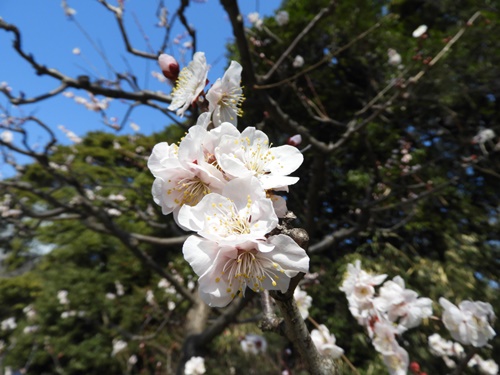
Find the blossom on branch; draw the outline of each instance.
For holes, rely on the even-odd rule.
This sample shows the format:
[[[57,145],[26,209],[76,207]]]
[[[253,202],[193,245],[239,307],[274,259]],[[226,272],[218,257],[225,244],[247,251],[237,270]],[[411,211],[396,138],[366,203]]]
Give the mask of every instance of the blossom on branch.
[[[209,240],[214,241],[222,245],[236,245],[250,241],[265,240],[265,235],[274,229],[278,223],[278,219],[275,213],[271,201],[266,196],[258,180],[250,175],[250,177],[232,180],[225,185],[221,194],[212,193],[205,196],[197,205],[192,207],[187,205],[183,206],[179,212],[178,223],[185,229],[194,231],[199,235]]]
[[[485,346],[489,339],[493,338],[496,334],[490,324],[494,321],[495,317],[491,304],[479,301],[462,301],[457,307],[445,298],[441,297],[438,301],[444,309],[442,317],[443,323],[450,332],[451,336],[456,340],[466,345],[472,345],[475,347],[480,347]]]
[[[240,64],[235,61],[232,61],[229,68],[226,71],[222,79],[219,78],[208,91],[206,97],[209,102],[209,112],[212,113],[212,120],[215,127],[220,126],[221,123],[228,122],[236,126],[237,124],[237,116],[241,117],[243,113],[241,109],[241,105],[244,99],[241,86],[241,76],[242,68]]]
[[[260,292],[264,290],[279,290],[284,293],[288,290],[290,279],[300,272],[307,272],[309,267],[309,259],[305,251],[296,244],[289,236],[279,234],[260,241],[248,241],[236,245],[222,244],[193,235],[186,240],[183,247],[183,253],[185,258],[199,277],[199,291],[201,299],[212,307],[223,307],[227,305],[237,296],[244,297],[247,286],[255,292]]]
[[[172,92],[172,101],[168,108],[170,110],[177,110],[176,114],[182,117],[191,104],[195,102],[205,87],[209,68],[206,62],[205,54],[202,52],[196,52],[193,57],[193,60],[185,67],[180,72],[174,88]]]
[[[238,136],[227,136],[223,137],[218,148],[216,150],[216,157],[222,170],[233,178],[240,178],[250,176],[254,176],[259,179],[264,189],[287,190],[288,186],[296,183],[300,179],[297,177],[291,177],[287,175],[297,170],[304,160],[302,153],[295,147],[288,145],[284,145],[276,147],[272,147],[266,134],[259,130],[253,127],[248,127]]]
[[[325,325],[319,325],[318,329],[313,329],[311,332],[311,338],[314,344],[320,353],[321,354],[326,356],[330,356],[335,359],[339,358],[343,355],[344,351],[343,349],[336,345],[336,339],[334,334],[330,334],[330,332]]]

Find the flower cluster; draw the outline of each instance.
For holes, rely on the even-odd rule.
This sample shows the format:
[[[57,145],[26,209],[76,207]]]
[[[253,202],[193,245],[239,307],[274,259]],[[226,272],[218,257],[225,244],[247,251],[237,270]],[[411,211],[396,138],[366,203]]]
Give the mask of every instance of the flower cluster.
[[[155,178],[152,189],[154,201],[161,206],[163,214],[172,213],[177,224],[185,230],[197,232],[186,240],[183,247],[184,256],[199,277],[199,291],[202,299],[211,306],[222,307],[230,303],[237,295],[244,296],[247,287],[257,292],[265,289],[286,292],[291,277],[300,272],[308,272],[309,257],[290,237],[281,234],[269,235],[278,225],[278,218],[284,216],[287,211],[286,202],[277,192],[288,191],[288,186],[296,183],[299,178],[290,176],[301,164],[304,158],[298,149],[290,145],[272,147],[266,134],[253,127],[248,127],[240,133],[235,126],[242,96],[240,84],[241,66],[233,61],[221,80],[217,80],[205,96],[209,102],[208,112],[203,113],[179,144],[160,143],[155,146],[148,161],[148,166]],[[171,109],[181,115],[202,93],[206,78],[205,56],[199,51],[191,63],[180,72],[172,97]]]
[[[391,281],[386,281],[380,288],[377,295],[375,287],[383,283],[388,275],[373,275],[361,269],[361,262],[356,260],[355,264],[348,264],[347,272],[340,290],[346,294],[350,311],[360,324],[366,328],[371,339],[374,347],[381,354],[390,374],[406,374],[409,363],[409,357],[407,351],[398,344],[397,337],[409,329],[418,326],[424,318],[431,316],[432,312],[432,301],[428,298],[418,298],[418,293],[405,288],[405,284],[402,278],[398,276]]]

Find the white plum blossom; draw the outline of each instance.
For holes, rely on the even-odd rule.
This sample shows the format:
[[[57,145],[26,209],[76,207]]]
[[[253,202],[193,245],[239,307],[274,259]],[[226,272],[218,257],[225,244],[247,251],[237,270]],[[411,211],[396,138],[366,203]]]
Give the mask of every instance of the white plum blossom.
[[[205,366],[204,359],[203,357],[191,357],[186,363],[184,369],[184,374],[187,375],[200,375],[205,374],[206,370]]]
[[[276,22],[279,26],[283,26],[287,24],[289,21],[289,16],[288,12],[283,10],[278,12],[275,17]]]
[[[480,373],[486,375],[498,375],[499,369],[499,367],[497,363],[493,360],[492,359],[486,360],[481,357],[477,354],[475,354],[472,359],[468,362],[468,367],[472,367],[477,366],[479,370]]]
[[[396,276],[392,281],[386,281],[379,291],[379,297],[374,298],[374,305],[380,312],[387,313],[387,318],[392,322],[396,322],[408,329],[418,326],[423,318],[426,318],[432,315],[432,300],[428,298],[418,298],[418,294],[414,291],[405,288],[404,280],[400,276]]]
[[[295,68],[299,68],[303,66],[305,61],[304,62],[304,58],[300,55],[296,55],[292,63],[292,66]]]
[[[415,38],[419,38],[427,32],[428,28],[425,24],[418,26],[413,32],[412,35]]]
[[[185,67],[180,72],[174,88],[172,92],[172,101],[168,108],[170,110],[177,110],[176,114],[182,117],[191,104],[196,101],[196,100],[204,88],[205,87],[209,68],[206,62],[205,54],[202,52],[196,52],[193,57],[193,60]]]
[[[360,324],[365,325],[370,316],[374,314],[371,310],[373,309],[373,303],[375,296],[375,290],[374,286],[381,284],[387,276],[386,274],[378,275],[372,275],[361,269],[361,263],[359,259],[353,264],[348,264],[347,268],[347,272],[344,277],[344,281],[339,289],[344,292],[349,303],[349,308],[353,316],[357,319]]]
[[[343,355],[344,351],[343,349],[336,345],[336,339],[334,334],[330,334],[330,332],[325,325],[319,325],[317,329],[313,329],[311,332],[311,338],[314,344],[318,350],[322,355],[329,356],[335,359],[339,358]]]
[[[287,176],[296,170],[302,163],[304,158],[301,152],[295,147],[288,145],[284,145],[276,147],[271,147],[267,135],[261,131],[253,127],[247,127],[239,136],[225,135],[216,149],[216,157],[221,168],[227,174],[234,178],[240,178],[250,176],[254,176],[258,178],[264,189],[287,190],[288,186],[294,184],[298,181],[297,177]]]
[[[113,349],[111,355],[112,356],[114,356],[120,352],[127,348],[128,345],[127,342],[126,342],[122,340],[117,339],[113,340]]]
[[[267,343],[266,339],[262,336],[254,334],[247,334],[240,343],[242,350],[246,353],[257,355],[261,353],[265,353],[267,349]]]
[[[383,361],[386,366],[388,370],[390,375],[407,375],[408,372],[409,358],[408,352],[399,345],[392,354],[382,356]]]
[[[244,296],[247,287],[256,292],[267,290],[279,290],[286,293],[291,278],[301,272],[307,273],[309,266],[309,259],[305,251],[296,244],[289,236],[279,234],[268,238],[264,241],[250,241],[233,245],[227,243],[223,245],[193,235],[186,240],[183,247],[183,253],[185,258],[199,277],[199,292],[202,300],[214,307],[223,307],[230,303],[236,296]]]
[[[255,177],[250,176],[245,178],[235,179],[226,184],[221,194],[211,193],[207,195],[195,206],[184,205],[180,210],[178,216],[178,222],[181,227],[196,232],[201,236],[209,240],[214,241],[222,245],[237,245],[248,241],[265,240],[265,235],[275,228],[278,222],[271,200],[267,199],[265,194],[259,182]]]
[[[208,131],[202,126],[197,125],[190,128],[189,132],[179,145],[169,145],[165,142],[160,143],[155,146],[148,162],[148,167],[156,178],[153,184],[152,190],[154,201],[162,207],[162,213],[166,215],[173,212],[175,221],[180,208],[184,205],[196,206],[204,196],[210,193],[221,193],[222,189],[227,182],[227,178],[220,169],[215,154],[215,149],[224,135],[236,136],[240,134],[235,127],[228,123],[224,123],[219,127]]]
[[[244,99],[244,98],[241,86],[241,77],[242,67],[238,62],[232,61],[229,67],[226,71],[221,79],[219,78],[208,91],[206,97],[209,103],[209,112],[212,113],[212,121],[215,127],[220,126],[221,123],[228,122],[236,126],[237,124],[237,117],[242,115],[241,105]]]
[[[395,337],[400,334],[404,331],[404,328],[399,328],[386,320],[382,320],[378,321],[374,324],[374,335],[372,343],[374,347],[377,351],[383,355],[390,355],[394,354],[398,351],[399,345]]]
[[[439,302],[444,309],[442,317],[442,321],[454,339],[466,345],[472,345],[475,347],[481,347],[487,344],[488,340],[494,337],[496,333],[493,329],[490,324],[494,321],[495,317],[491,304],[479,301],[462,301],[457,307],[446,299],[441,297]]]
[[[300,313],[303,319],[307,319],[309,315],[309,308],[311,307],[312,303],[312,297],[308,295],[305,291],[301,290],[298,286],[294,291],[294,298]]]
[[[461,358],[464,354],[464,349],[462,345],[458,343],[442,338],[437,332],[428,337],[428,345],[431,353],[436,356],[441,357],[454,357]]]

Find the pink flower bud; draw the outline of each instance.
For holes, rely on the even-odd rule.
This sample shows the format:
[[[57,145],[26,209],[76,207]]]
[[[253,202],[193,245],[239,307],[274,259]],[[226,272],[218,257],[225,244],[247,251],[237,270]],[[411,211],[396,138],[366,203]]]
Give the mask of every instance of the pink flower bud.
[[[300,134],[296,134],[288,139],[287,142],[288,144],[296,147],[301,144],[302,140],[302,138]]]
[[[164,76],[169,79],[173,81],[176,81],[178,77],[179,73],[179,65],[175,58],[173,56],[166,54],[161,54],[158,58],[158,62]]]

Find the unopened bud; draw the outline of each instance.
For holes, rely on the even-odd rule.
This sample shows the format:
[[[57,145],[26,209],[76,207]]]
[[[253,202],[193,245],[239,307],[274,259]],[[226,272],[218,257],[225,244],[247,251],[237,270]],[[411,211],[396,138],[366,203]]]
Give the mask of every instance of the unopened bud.
[[[289,138],[288,137],[287,144],[288,144],[296,147],[301,144],[302,140],[302,138],[300,134],[297,134],[293,136]]]
[[[166,54],[161,54],[158,58],[158,62],[164,76],[169,79],[173,81],[176,81],[178,77],[179,73],[179,65],[175,58],[173,56]]]

